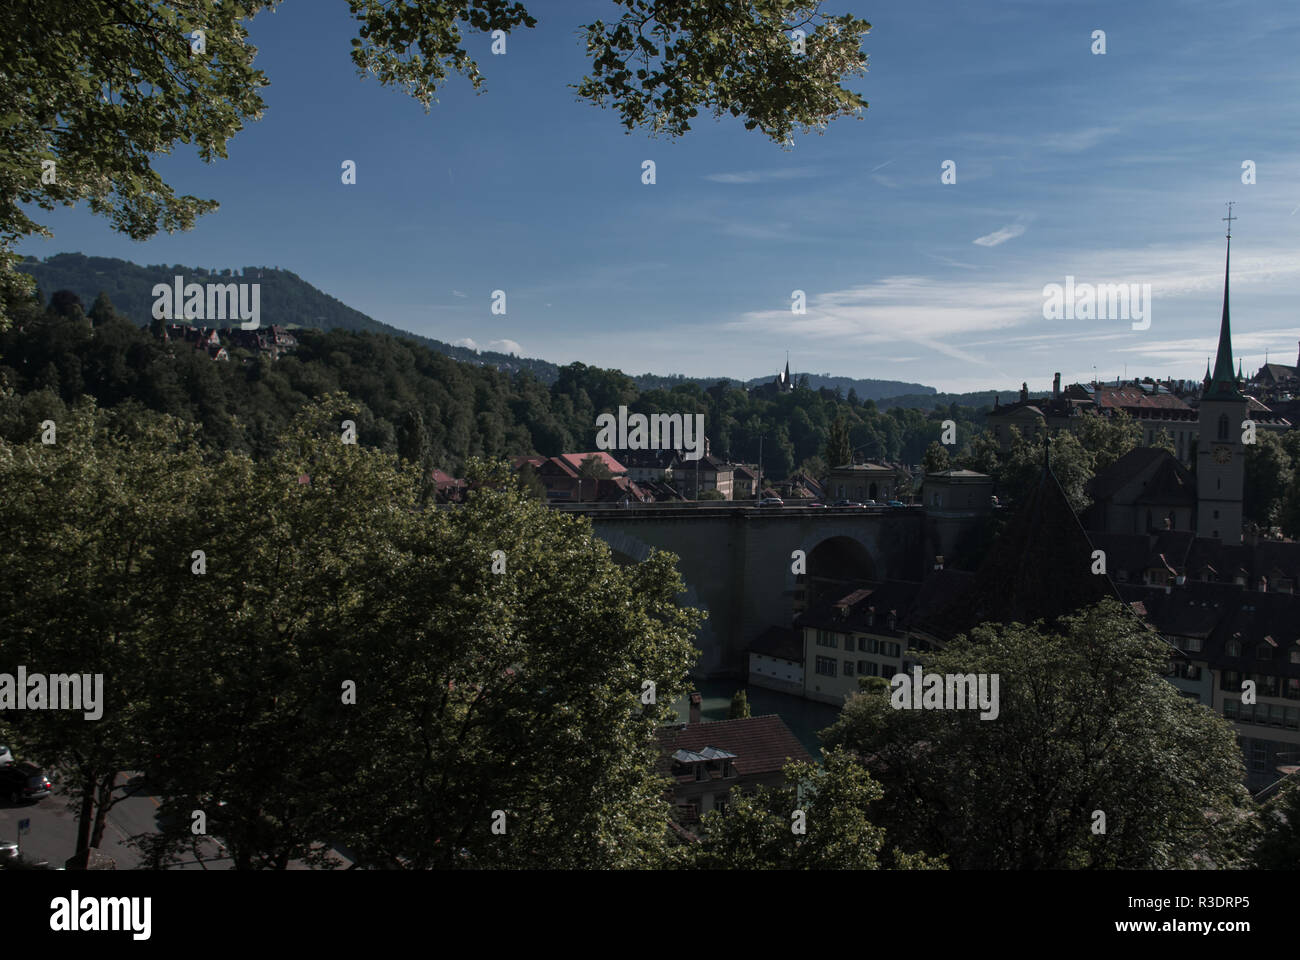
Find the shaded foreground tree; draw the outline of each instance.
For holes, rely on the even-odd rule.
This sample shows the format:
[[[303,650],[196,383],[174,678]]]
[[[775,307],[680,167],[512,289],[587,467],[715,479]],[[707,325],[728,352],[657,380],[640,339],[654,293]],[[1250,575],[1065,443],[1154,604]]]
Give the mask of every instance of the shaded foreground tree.
[[[176,424],[149,417],[123,425],[101,411],[79,409],[53,445],[0,443],[0,521],[16,534],[0,543],[0,628],[6,658],[35,670],[105,673],[106,703],[100,721],[61,711],[31,711],[15,732],[27,753],[57,766],[81,800],[83,847],[93,846],[89,823],[104,811],[103,787],[118,770],[145,770],[161,797],[164,831],[147,850],[151,861],[163,865],[194,841],[192,813],[199,809],[241,869],[283,869],[292,859],[325,862],[325,843],[344,843],[365,863],[408,866],[651,866],[662,857],[669,808],[653,770],[657,747],[652,733],[665,708],[641,703],[644,680],[656,683],[658,705],[684,694],[698,613],[675,605],[681,585],[668,555],[657,554],[638,566],[619,566],[583,519],[553,512],[522,494],[500,468],[472,462],[467,505],[419,510],[420,470],[378,450],[340,443],[340,422],[355,413],[346,397],[309,406],[264,461],[233,453],[203,455]]]
[[[701,825],[699,846],[687,849],[694,866],[707,869],[876,869],[881,867],[930,868],[943,865],[929,858],[901,855],[896,851],[881,853],[886,840],[885,831],[871,822],[868,809],[881,798],[881,788],[846,750],[823,751],[823,765],[793,762],[785,769],[786,782],[779,788],[760,787],[748,796],[733,790],[726,810],[706,812]]]
[[[1232,725],[1184,697],[1162,677],[1170,650],[1116,602],[1107,600],[1065,620],[1061,634],[1018,624],[980,626],[939,653],[921,655],[926,673],[999,676],[1000,713],[985,721],[973,710],[895,709],[882,685],[853,697],[825,736],[828,744],[852,749],[884,788],[876,819],[888,830],[888,842],[907,851],[947,857],[954,869],[1177,868],[1233,865],[1241,862],[1240,828],[1253,806],[1242,784],[1243,768]],[[1105,833],[1095,833],[1096,810],[1105,815]]]

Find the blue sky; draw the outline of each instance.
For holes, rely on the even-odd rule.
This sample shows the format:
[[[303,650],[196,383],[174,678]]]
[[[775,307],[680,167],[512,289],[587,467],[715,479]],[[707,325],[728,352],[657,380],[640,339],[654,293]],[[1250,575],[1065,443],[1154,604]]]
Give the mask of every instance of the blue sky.
[[[950,390],[1049,386],[1055,370],[1068,382],[1100,375],[1200,377],[1217,338],[1222,285],[1224,201],[1236,200],[1232,284],[1234,347],[1250,369],[1265,358],[1294,364],[1300,335],[1300,112],[1300,6],[1238,3],[825,1],[825,11],[851,11],[870,21],[868,73],[853,84],[871,103],[861,120],[842,119],[785,150],[734,120],[702,119],[686,138],[671,141],[623,131],[614,113],[577,102],[568,88],[586,69],[577,25],[616,13],[608,0],[532,0],[539,27],[511,35],[505,56],[492,56],[487,35],[469,38],[488,83],[481,95],[453,76],[429,112],[396,90],[359,78],[348,56],[354,25],[343,2],[291,0],[249,25],[267,78],[265,115],[230,142],[228,159],[205,166],[185,147],[158,164],[174,188],[222,202],[191,231],[136,243],[83,210],[35,211],[56,236],[23,242],[19,252],[42,257],[62,251],[215,267],[263,264],[286,268],[374,318],[430,337],[625,370],[744,378],[775,373],[788,351],[795,371],[915,381]],[[1070,275],[1078,282],[1151,284],[1150,329],[1137,332],[1128,320],[1045,320],[1043,288]],[[340,164],[357,161],[357,185],[340,184]],[[489,312],[495,288],[507,291],[507,315]],[[807,292],[807,314],[791,314],[794,289]],[[1106,55],[1090,52],[1097,28],[1106,31]],[[945,160],[956,163],[956,184],[940,183]],[[646,159],[656,163],[656,184],[640,182]],[[1241,183],[1245,160],[1256,164],[1256,184]]]

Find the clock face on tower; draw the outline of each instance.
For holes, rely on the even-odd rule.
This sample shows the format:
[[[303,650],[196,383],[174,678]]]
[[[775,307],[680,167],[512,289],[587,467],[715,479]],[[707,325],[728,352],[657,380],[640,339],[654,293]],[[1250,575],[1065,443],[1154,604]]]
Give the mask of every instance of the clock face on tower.
[[[1228,464],[1232,458],[1232,450],[1230,446],[1224,445],[1216,445],[1213,451],[1213,458],[1215,462],[1221,465]]]

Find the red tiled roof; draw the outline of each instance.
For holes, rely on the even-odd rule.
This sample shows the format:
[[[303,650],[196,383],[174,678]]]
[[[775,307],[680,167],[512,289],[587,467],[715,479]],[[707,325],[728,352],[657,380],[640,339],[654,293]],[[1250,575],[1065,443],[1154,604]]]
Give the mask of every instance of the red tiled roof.
[[[671,769],[671,754],[680,749],[696,752],[710,746],[736,754],[735,769],[744,777],[781,771],[789,760],[810,761],[812,757],[777,714],[714,722],[702,722],[661,729],[658,734],[661,750],[660,771],[666,773]]]
[[[563,461],[575,471],[580,469],[582,462],[593,456],[601,459],[613,475],[625,474],[627,470],[620,462],[604,451],[588,453],[572,453],[562,454],[557,458]]]

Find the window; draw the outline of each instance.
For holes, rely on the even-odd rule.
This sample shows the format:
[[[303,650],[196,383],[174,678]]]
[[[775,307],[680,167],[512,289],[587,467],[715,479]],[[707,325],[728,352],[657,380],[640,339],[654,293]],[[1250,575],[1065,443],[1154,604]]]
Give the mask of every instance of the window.
[[[1273,656],[1274,647],[1270,644],[1266,642],[1258,645],[1256,649],[1256,659],[1261,660],[1271,660]]]
[[[1213,514],[1213,519],[1217,520],[1218,518],[1219,520],[1219,511],[1214,509]]]
[[[876,644],[876,648],[873,652],[886,656],[897,657],[901,655],[901,646],[899,643],[880,640]]]
[[[877,671],[875,662],[864,660],[858,660],[858,672],[859,676],[876,676]]]
[[[817,645],[833,648],[838,648],[838,635],[834,632],[818,629],[816,636],[816,641]]]
[[[1218,439],[1223,440],[1229,439],[1229,421],[1227,415],[1223,413],[1218,420]]]
[[[845,660],[843,663],[843,676],[848,677],[852,677],[854,674],[854,662],[851,660]]]
[[[1300,664],[1300,650],[1294,650],[1290,652],[1290,662],[1293,664]]]
[[[1233,657],[1240,657],[1242,653],[1242,645],[1240,639],[1236,638],[1232,638],[1227,641],[1225,645],[1225,655]]]
[[[1184,638],[1183,649],[1188,652],[1200,652],[1203,648],[1203,639],[1198,637]]]
[[[725,814],[728,806],[728,797],[726,793],[714,795],[714,809],[720,813]]]
[[[823,676],[836,677],[837,662],[834,658],[817,656],[816,659],[815,669],[816,673]]]
[[[1226,719],[1236,719],[1239,715],[1240,701],[1233,699],[1225,699],[1223,706],[1223,714]]]
[[[1286,683],[1285,689],[1283,694],[1286,698],[1293,699],[1300,699],[1300,678],[1289,678]]]
[[[859,637],[858,642],[858,648],[860,652],[875,652],[874,647],[874,641],[867,637]]]
[[[891,678],[899,672],[895,664],[880,664],[880,676],[888,678]]]
[[[1267,742],[1260,740],[1251,740],[1251,746],[1250,757],[1251,767],[1254,772],[1261,773],[1267,772],[1268,760],[1268,755]]]
[[[1241,672],[1224,670],[1221,675],[1221,689],[1227,690],[1230,689],[1240,691],[1242,678]]]
[[[1293,708],[1289,707],[1284,709],[1284,722],[1283,726],[1287,729],[1292,730],[1300,729],[1300,708]]]

